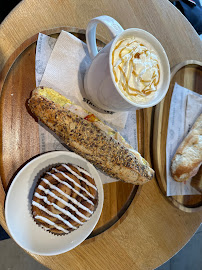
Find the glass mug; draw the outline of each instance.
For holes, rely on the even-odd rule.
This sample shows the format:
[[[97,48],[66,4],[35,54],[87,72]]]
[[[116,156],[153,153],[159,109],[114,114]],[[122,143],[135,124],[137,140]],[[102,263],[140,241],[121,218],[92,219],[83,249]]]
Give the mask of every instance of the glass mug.
[[[164,98],[168,90],[170,81],[170,68],[168,58],[160,42],[152,35],[144,30],[136,28],[132,28],[125,30],[122,27],[116,20],[111,17],[103,15],[92,19],[88,24],[86,32],[86,41],[88,49],[92,62],[84,77],[84,87],[87,97],[91,100],[93,104],[102,109],[115,112],[120,111],[126,111],[150,107],[154,106]],[[150,100],[146,102],[134,102],[125,95],[116,82],[113,72],[112,61],[112,53],[115,47],[120,40],[126,39],[127,38],[138,38],[145,44],[149,44],[158,57],[159,63],[160,78],[157,86],[157,90],[154,97]],[[98,23],[104,24],[108,29],[113,40],[102,49],[98,53],[96,42],[96,28]]]

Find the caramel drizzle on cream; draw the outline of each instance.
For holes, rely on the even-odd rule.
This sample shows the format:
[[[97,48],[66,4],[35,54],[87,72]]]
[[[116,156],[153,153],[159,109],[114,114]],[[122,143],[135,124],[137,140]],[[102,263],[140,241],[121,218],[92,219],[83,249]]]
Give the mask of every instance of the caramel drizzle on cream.
[[[150,52],[143,44],[133,40],[125,45],[121,48],[122,43],[126,40],[121,40],[115,47],[112,53],[112,68],[115,80],[117,84],[121,86],[124,92],[127,92],[128,95],[135,96],[139,95],[142,96],[148,96],[152,92],[157,90],[157,86],[159,82],[160,78],[160,70],[159,65],[156,59],[151,59],[151,61],[155,62],[155,66],[151,67],[150,65],[145,66],[145,69],[138,74],[137,75],[136,68],[136,63],[134,63],[134,58],[141,62],[140,57]],[[156,69],[158,74],[157,76],[154,70],[151,80],[143,80],[142,77],[150,68]],[[129,85],[129,81],[131,78],[137,82],[140,82],[145,87],[141,90]],[[115,51],[120,49],[118,59],[115,64]],[[120,78],[118,78],[116,67],[120,72]],[[123,52],[126,48],[129,51],[123,56]],[[134,47],[128,47],[132,44],[134,43]],[[152,89],[152,85],[153,87],[155,89]]]

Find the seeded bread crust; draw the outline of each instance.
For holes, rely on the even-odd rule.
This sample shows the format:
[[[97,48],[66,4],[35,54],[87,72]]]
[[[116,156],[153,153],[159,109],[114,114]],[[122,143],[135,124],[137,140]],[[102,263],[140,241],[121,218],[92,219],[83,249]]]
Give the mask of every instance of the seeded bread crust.
[[[175,155],[172,160],[171,165],[171,172],[172,176],[175,180],[179,182],[186,181],[196,175],[202,163],[202,113],[197,119],[192,127],[190,131],[182,142],[177,150]]]
[[[129,149],[122,145],[105,132],[100,129],[94,124],[80,117],[66,109],[62,106],[43,96],[38,93],[37,89],[35,89],[28,103],[31,110],[34,115],[47,126],[66,143],[69,149],[80,155],[92,163],[98,168],[100,169],[110,176],[123,181],[135,184],[143,184],[152,179],[154,175],[154,171],[149,167],[148,163],[144,164],[139,157],[132,153]]]

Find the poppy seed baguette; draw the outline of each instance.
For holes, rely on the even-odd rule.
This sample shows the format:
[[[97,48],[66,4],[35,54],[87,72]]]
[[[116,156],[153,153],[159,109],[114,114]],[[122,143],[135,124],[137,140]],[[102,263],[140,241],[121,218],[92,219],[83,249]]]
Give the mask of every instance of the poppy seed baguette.
[[[149,166],[148,162],[142,158],[138,152],[136,154],[132,152],[126,147],[93,123],[79,116],[68,109],[59,101],[64,97],[51,89],[51,95],[57,93],[57,97],[54,102],[52,97],[41,94],[42,88],[36,88],[33,92],[28,104],[33,114],[65,142],[69,148],[71,150],[83,157],[110,176],[123,181],[135,184],[143,184],[153,178],[155,172]]]

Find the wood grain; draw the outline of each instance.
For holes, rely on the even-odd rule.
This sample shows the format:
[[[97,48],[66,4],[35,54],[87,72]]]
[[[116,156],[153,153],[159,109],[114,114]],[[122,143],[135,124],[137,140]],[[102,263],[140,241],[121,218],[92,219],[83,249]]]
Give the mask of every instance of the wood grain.
[[[154,168],[156,172],[156,176],[157,180],[162,192],[166,196],[167,185],[166,180],[166,144],[168,123],[170,106],[171,99],[174,86],[176,81],[180,85],[193,91],[197,93],[202,94],[202,88],[201,90],[202,80],[202,63],[195,61],[188,61],[175,66],[172,71],[172,77],[170,85],[168,92],[166,96],[162,102],[156,106],[154,118],[154,127],[153,154]],[[172,196],[166,197],[171,203],[180,209],[187,212],[191,212],[198,211],[202,210],[202,195],[187,195],[183,196]],[[196,177],[200,177],[199,173]]]
[[[154,269],[166,261],[183,247],[196,231],[202,220],[202,213],[185,213],[174,207],[166,200],[153,179],[150,183],[144,185],[137,200],[131,203],[125,218],[104,233],[86,241],[75,249],[67,253],[52,257],[39,256],[30,254],[37,260],[51,269],[145,269]],[[168,0],[129,0],[119,1],[113,0],[109,1],[85,0],[62,0],[58,1],[52,0],[24,0],[13,10],[0,26],[0,71],[4,68],[9,58],[24,41],[43,30],[66,26],[86,29],[87,24],[91,18],[105,14],[113,17],[125,28],[135,27],[144,29],[150,32],[161,42],[168,56],[171,67],[179,63],[189,59],[202,61],[202,44],[197,34],[191,25],[175,7]],[[149,145],[152,141],[153,116],[154,108],[143,112],[149,118],[144,120],[144,126],[147,130],[142,129],[140,139],[145,141],[145,145]],[[98,26],[98,34],[109,41],[109,36],[104,28]],[[6,228],[2,204],[0,204],[0,223]],[[150,144],[150,149],[141,149],[146,159],[150,159],[149,155],[152,148]],[[0,75],[0,82],[2,82],[2,75]]]

